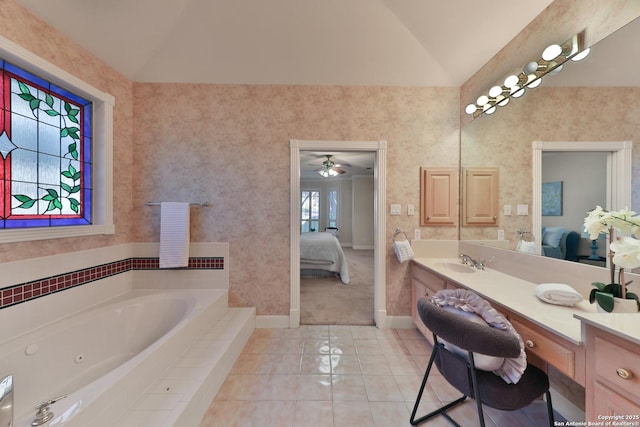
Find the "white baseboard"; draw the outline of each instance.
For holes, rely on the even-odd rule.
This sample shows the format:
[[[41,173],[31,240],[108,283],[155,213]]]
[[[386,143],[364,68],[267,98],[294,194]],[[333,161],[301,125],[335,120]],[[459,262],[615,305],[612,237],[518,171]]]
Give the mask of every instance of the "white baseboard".
[[[416,327],[413,320],[412,316],[386,316],[386,328],[401,329],[415,329]]]
[[[290,323],[289,316],[285,315],[264,315],[262,316],[256,316],[256,328],[290,328]]]

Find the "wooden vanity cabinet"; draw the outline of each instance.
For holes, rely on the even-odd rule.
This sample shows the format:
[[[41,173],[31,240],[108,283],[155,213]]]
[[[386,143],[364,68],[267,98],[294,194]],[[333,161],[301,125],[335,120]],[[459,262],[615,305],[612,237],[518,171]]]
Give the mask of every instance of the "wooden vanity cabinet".
[[[547,364],[552,365],[559,371],[579,384],[585,386],[585,354],[584,347],[576,345],[549,332],[512,312],[508,311],[507,316],[512,325],[520,335],[523,341],[527,355],[528,362],[547,372]]]
[[[600,329],[586,325],[587,354],[586,359],[586,420],[591,421],[602,421],[598,417],[616,415],[622,417],[618,420],[633,423],[640,423],[640,345],[620,338]]]
[[[417,301],[423,297],[428,298],[438,291],[446,288],[447,282],[442,278],[434,274],[418,264],[413,261],[411,266],[412,300],[412,309],[411,313],[414,323],[418,329],[426,338],[433,345],[433,338],[432,334],[426,327],[422,321],[417,311]]]

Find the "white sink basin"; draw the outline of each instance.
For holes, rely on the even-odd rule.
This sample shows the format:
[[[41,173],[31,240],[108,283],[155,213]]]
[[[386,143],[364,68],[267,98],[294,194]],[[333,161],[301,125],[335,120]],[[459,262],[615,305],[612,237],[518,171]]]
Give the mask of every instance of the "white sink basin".
[[[440,264],[445,268],[453,272],[460,273],[475,273],[477,270],[467,265],[459,263],[453,262],[444,262]]]

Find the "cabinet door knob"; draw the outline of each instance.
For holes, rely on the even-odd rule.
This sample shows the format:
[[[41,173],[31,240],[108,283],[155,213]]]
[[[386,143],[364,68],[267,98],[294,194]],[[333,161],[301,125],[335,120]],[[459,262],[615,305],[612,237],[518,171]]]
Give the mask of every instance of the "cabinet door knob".
[[[424,297],[430,296],[429,295],[429,294],[428,290],[425,289],[424,293]]]
[[[525,343],[528,348],[533,348],[535,347],[535,343],[531,340],[526,340],[526,342]]]
[[[627,380],[632,378],[633,376],[632,372],[624,368],[619,368],[617,369],[616,370],[616,374],[622,379]]]

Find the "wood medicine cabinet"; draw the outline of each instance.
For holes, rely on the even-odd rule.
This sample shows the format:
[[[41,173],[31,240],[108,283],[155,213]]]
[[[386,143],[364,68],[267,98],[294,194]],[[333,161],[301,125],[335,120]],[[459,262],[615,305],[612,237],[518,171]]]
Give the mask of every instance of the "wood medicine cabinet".
[[[499,173],[498,168],[493,168],[485,167],[483,168],[465,168],[463,171],[463,198],[462,202],[463,216],[463,226],[497,226],[499,215],[498,207]]]
[[[436,168],[424,167],[420,169],[420,226],[456,226],[458,222],[458,213],[457,209],[459,189],[458,168]]]

